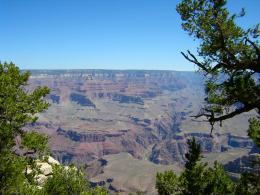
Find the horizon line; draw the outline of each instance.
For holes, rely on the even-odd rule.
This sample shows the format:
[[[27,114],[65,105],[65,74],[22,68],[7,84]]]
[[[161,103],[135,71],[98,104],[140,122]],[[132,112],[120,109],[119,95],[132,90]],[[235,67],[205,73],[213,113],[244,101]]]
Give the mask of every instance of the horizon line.
[[[65,69],[21,69],[19,70],[26,71],[83,71],[81,70],[86,71],[86,70],[91,71],[96,71],[94,70],[103,71],[160,71],[177,72],[197,72],[199,71],[193,70],[177,70],[161,69],[102,69],[96,68],[98,69],[93,68],[87,69],[89,68],[75,68],[77,69],[73,68],[69,69],[63,68]]]

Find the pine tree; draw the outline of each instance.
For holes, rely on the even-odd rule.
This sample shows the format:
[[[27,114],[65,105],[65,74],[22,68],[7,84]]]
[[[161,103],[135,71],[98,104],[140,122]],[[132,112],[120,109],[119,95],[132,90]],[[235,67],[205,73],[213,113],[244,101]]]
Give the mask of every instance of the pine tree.
[[[235,20],[245,15],[245,11],[243,8],[240,14],[230,15],[226,6],[227,0],[182,0],[177,6],[177,11],[181,16],[183,29],[188,32],[190,36],[200,41],[200,45],[197,49],[198,53],[197,56],[188,51],[186,54],[182,52],[183,57],[198,66],[200,71],[206,76],[205,89],[207,95],[206,100],[207,104],[205,106],[196,117],[206,116],[212,127],[211,133],[215,123],[219,121],[222,126],[222,121],[255,109],[257,116],[249,119],[249,124],[248,135],[255,142],[256,146],[260,147],[260,123],[259,119],[260,109],[260,81],[259,77],[260,69],[260,57],[259,36],[260,32],[258,24],[251,28],[245,30],[235,24]],[[260,176],[256,173],[244,173],[239,183],[237,193],[254,194],[258,190],[257,186],[260,182]]]
[[[167,171],[163,173],[158,173],[156,179],[156,187],[160,195],[182,194],[183,195],[197,195],[214,194],[218,195],[227,194],[234,194],[235,186],[234,184],[224,170],[222,166],[216,162],[215,163],[213,168],[208,167],[206,163],[201,162],[202,155],[201,154],[201,148],[194,138],[193,138],[187,142],[189,151],[185,156],[186,158],[185,169],[179,177],[172,171]]]
[[[46,87],[39,87],[29,93],[26,88],[30,74],[29,72],[23,72],[19,70],[19,68],[12,63],[0,63],[0,195],[18,194],[25,195],[47,195],[51,194],[74,195],[82,194],[83,195],[104,195],[108,194],[107,190],[99,187],[93,189],[89,187],[89,184],[83,172],[75,168],[67,169],[65,167],[57,165],[54,169],[52,177],[49,178],[41,190],[37,185],[34,176],[26,173],[26,169],[29,164],[31,167],[35,166],[33,158],[41,158],[48,153],[48,146],[47,148],[48,137],[35,131],[25,131],[24,128],[27,124],[31,124],[37,121],[37,117],[36,114],[48,108],[49,104],[43,98],[51,91]]]
[[[27,92],[25,88],[28,83],[29,76],[30,76],[29,72],[22,72],[12,63],[0,63],[0,165],[0,194],[20,194],[23,186],[26,182],[24,171],[29,159],[20,154],[20,156],[16,154],[15,147],[24,147],[26,152],[32,150],[36,153],[44,153],[47,148],[46,143],[48,138],[36,132],[33,133],[24,131],[23,129],[27,124],[35,122],[37,118],[36,114],[44,110],[48,107],[48,103],[43,98],[49,93],[49,89],[46,87],[40,87],[31,92]],[[23,142],[19,143],[20,138]]]
[[[186,54],[182,52],[182,54],[186,59],[199,67],[206,77],[205,87],[207,95],[206,100],[207,104],[196,117],[206,116],[211,125],[213,131],[213,126],[216,122],[220,122],[245,112],[256,110],[259,117],[260,101],[260,84],[259,80],[260,66],[260,50],[258,41],[259,33],[259,23],[253,28],[245,30],[235,24],[235,19],[245,15],[244,8],[239,15],[230,15],[226,7],[227,0],[183,0],[177,6],[177,11],[181,16],[183,29],[189,33],[189,35],[200,41],[197,57],[189,51]],[[249,133],[250,136],[260,136],[260,132],[253,129],[254,133]],[[255,120],[250,120],[251,123]]]

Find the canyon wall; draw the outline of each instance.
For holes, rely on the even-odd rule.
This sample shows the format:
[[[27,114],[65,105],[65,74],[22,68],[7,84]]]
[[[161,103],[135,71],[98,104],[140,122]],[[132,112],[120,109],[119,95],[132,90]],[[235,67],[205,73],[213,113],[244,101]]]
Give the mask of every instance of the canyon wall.
[[[188,138],[194,136],[201,143],[204,153],[217,152],[225,152],[235,148],[253,148],[253,143],[246,135],[247,119],[254,113],[249,113],[226,122],[223,127],[216,125],[212,138],[209,134],[209,125],[202,119],[196,122],[191,116],[197,114],[204,102],[203,77],[197,73],[189,72],[161,71],[137,71],[81,70],[45,71],[32,71],[29,88],[46,85],[51,88],[51,94],[47,97],[51,104],[50,108],[39,116],[39,121],[32,127],[50,136],[50,143],[52,154],[64,164],[74,162],[81,164],[85,164],[101,158],[102,156],[126,152],[138,159],[146,159],[158,164],[171,164],[176,162],[183,164],[187,148],[186,143]]]

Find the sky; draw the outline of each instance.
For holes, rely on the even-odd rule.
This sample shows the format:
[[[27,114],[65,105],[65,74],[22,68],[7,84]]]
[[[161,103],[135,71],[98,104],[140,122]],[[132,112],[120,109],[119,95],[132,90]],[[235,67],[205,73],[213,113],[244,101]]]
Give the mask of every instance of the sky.
[[[0,61],[13,62],[22,69],[132,69],[163,70],[174,70],[191,71],[197,69],[194,65],[186,61],[179,52],[188,50],[196,51],[197,43],[181,29],[181,20],[175,8],[179,1],[175,0],[0,0]],[[238,24],[244,27],[250,27],[260,22],[260,0],[228,0],[228,7],[231,13],[239,13],[242,7],[246,9],[247,15],[243,18],[239,19]]]

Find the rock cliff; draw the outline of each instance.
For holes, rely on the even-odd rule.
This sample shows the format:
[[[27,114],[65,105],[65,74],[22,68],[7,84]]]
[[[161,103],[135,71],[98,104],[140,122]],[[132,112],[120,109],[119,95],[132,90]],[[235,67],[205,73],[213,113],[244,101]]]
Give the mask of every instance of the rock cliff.
[[[29,90],[39,86],[46,85],[51,88],[51,93],[48,97],[51,104],[50,108],[39,116],[39,122],[30,127],[49,134],[52,154],[63,163],[89,164],[108,155],[114,155],[124,152],[130,154],[137,159],[148,160],[157,164],[162,164],[166,165],[174,163],[183,164],[187,148],[186,143],[189,138],[193,136],[201,143],[204,154],[225,152],[226,153],[235,149],[245,148],[249,150],[254,147],[252,142],[247,136],[246,130],[248,125],[247,119],[255,114],[253,112],[247,113],[231,120],[225,121],[221,127],[216,125],[212,138],[209,134],[209,126],[204,119],[196,121],[191,116],[198,113],[204,101],[204,89],[202,76],[196,73],[190,72],[158,71],[79,70],[47,71],[32,71],[32,76],[30,80]]]

